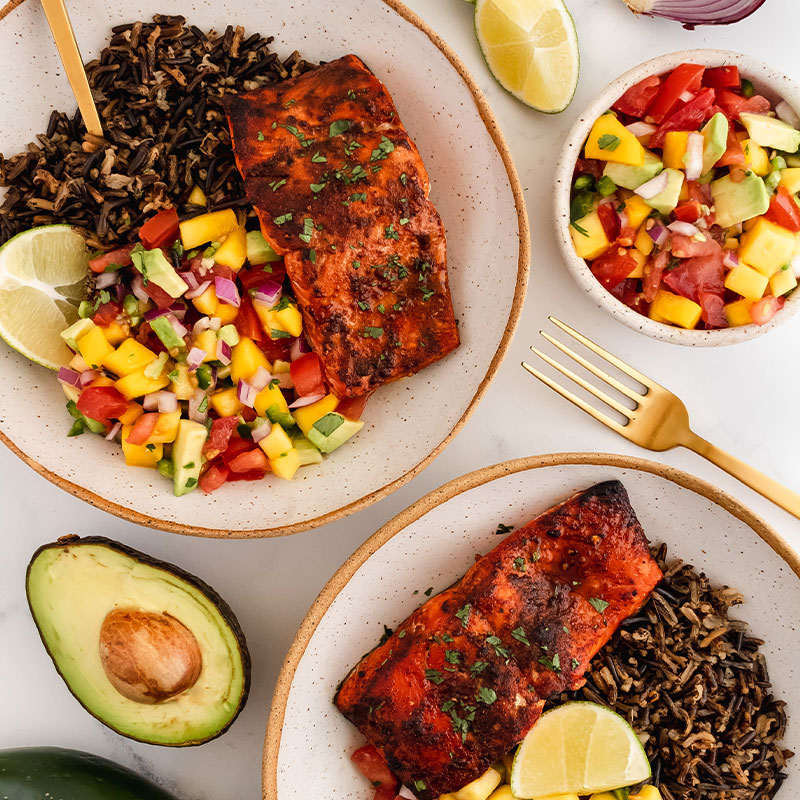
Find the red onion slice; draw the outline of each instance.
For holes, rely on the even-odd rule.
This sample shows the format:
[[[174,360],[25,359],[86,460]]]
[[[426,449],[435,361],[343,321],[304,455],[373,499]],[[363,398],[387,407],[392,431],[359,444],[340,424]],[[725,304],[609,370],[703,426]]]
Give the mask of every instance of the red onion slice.
[[[698,228],[694,225],[690,223],[682,221],[676,221],[671,223],[667,226],[672,232],[690,237],[693,237],[701,234]]]
[[[96,289],[101,290],[106,289],[119,283],[121,279],[119,271],[116,271],[107,273],[105,272],[98,275],[95,282]]]
[[[111,441],[115,439],[122,427],[122,423],[118,421],[113,425],[111,429],[105,437],[106,441]]]
[[[170,313],[169,308],[164,308],[162,309],[156,308],[146,311],[143,318],[147,321],[151,321],[159,317],[164,316]]]
[[[100,376],[99,372],[93,369],[89,369],[84,371],[80,373],[80,386],[85,387]]]
[[[204,316],[199,319],[194,325],[192,329],[192,334],[196,336],[206,330],[210,329],[210,319]]]
[[[268,280],[259,286],[253,295],[254,299],[270,304],[271,306],[276,304],[282,293],[282,286],[276,282]]]
[[[265,367],[260,366],[256,372],[251,378],[249,382],[255,388],[256,392],[260,392],[267,387],[270,382],[272,377]]]
[[[188,330],[170,311],[166,316],[166,317],[174,331],[177,336],[182,339],[185,337],[188,332]]]
[[[202,363],[207,354],[205,350],[194,347],[193,346],[187,354],[186,363],[190,371],[196,370]]]
[[[696,25],[716,25],[729,24],[740,21],[754,12],[763,4],[764,0],[624,0],[627,6],[636,13],[666,18],[683,23],[684,27],[690,28]]]
[[[271,423],[265,419],[251,430],[253,441],[257,443],[263,440],[270,434],[272,427]]]
[[[326,396],[324,393],[304,396],[299,398],[289,405],[289,409],[296,408],[300,408],[316,402],[322,399]]]
[[[669,235],[669,232],[665,225],[659,220],[655,220],[651,228],[647,231],[656,246],[663,247]]]
[[[279,373],[274,375],[273,379],[278,381],[278,385],[280,389],[294,389],[294,383],[289,372]]]
[[[189,401],[189,407],[188,411],[190,419],[196,422],[205,423],[208,416],[207,408],[202,413],[199,409],[200,406],[206,398],[206,394],[202,389],[197,389]]]
[[[207,280],[200,283],[194,288],[188,291],[183,296],[189,299],[194,299],[202,295],[208,288],[211,284],[211,280]]]
[[[696,181],[702,174],[703,158],[704,138],[702,134],[696,132],[692,132],[688,134],[687,143],[687,149],[684,157],[686,180]]]
[[[143,303],[150,303],[150,298],[144,290],[142,275],[138,274],[133,279],[131,286],[131,290],[136,298]]]
[[[636,188],[634,192],[645,200],[649,199],[661,193],[666,189],[668,182],[668,175],[666,171],[662,171],[660,174]]]
[[[227,278],[215,276],[214,281],[215,289],[218,301],[231,305],[238,308],[241,302],[237,287],[234,282]]]
[[[178,273],[182,280],[186,283],[190,290],[195,288],[199,285],[199,281],[195,275],[192,271],[183,271]]]
[[[160,391],[158,394],[158,411],[161,413],[172,413],[178,410],[178,403],[176,395],[172,392],[166,391]]]
[[[725,250],[723,256],[723,266],[730,268],[735,268],[739,263],[739,258],[737,253],[733,251],[729,250]]]
[[[247,381],[240,379],[237,386],[237,396],[240,402],[247,407],[252,408],[254,407],[257,392],[254,386]]]
[[[145,411],[153,411],[157,410],[158,404],[158,398],[159,392],[154,392],[144,396],[142,400],[142,405]]]
[[[187,309],[186,305],[181,301],[177,301],[171,305],[168,310],[175,315],[177,319],[182,321],[185,316]]]
[[[301,336],[293,340],[290,347],[290,355],[291,361],[297,360],[300,356],[311,352],[311,349],[305,338]]]
[[[232,352],[229,344],[223,340],[218,341],[217,359],[225,366],[229,365],[231,361]]]
[[[641,143],[646,145],[650,137],[656,131],[656,126],[642,121],[637,121],[626,126],[627,130],[631,132],[637,139],[641,140],[645,139],[648,140]]]
[[[57,377],[60,382],[75,388],[81,388],[81,373],[70,369],[66,367],[60,367],[58,371]]]

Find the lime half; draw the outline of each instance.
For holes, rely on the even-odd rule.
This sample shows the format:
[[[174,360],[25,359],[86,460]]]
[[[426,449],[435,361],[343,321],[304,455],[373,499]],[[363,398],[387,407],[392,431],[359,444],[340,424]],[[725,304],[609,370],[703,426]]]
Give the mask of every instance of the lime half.
[[[603,706],[587,702],[571,702],[560,706],[542,715],[519,746],[512,765],[511,790],[515,798],[537,798],[545,796],[572,793],[580,795],[606,791],[636,784],[650,777],[651,767],[636,734],[624,718]]]
[[[51,369],[56,369],[69,361],[72,355],[58,334],[77,319],[79,301],[85,298],[88,267],[88,254],[84,238],[68,225],[51,225],[31,229],[17,235],[0,247],[0,336],[12,347],[28,358]]]
[[[577,85],[579,70],[579,53],[577,35],[572,18],[562,0],[476,0],[475,28],[478,41],[489,69],[502,86],[520,100],[536,110],[548,113],[556,113],[564,110],[572,100]]]

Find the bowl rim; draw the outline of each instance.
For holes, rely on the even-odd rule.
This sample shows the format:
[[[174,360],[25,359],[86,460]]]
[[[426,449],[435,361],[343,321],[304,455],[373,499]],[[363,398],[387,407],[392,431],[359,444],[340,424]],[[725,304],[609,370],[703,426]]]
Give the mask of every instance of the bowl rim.
[[[316,629],[332,604],[365,562],[392,538],[433,509],[461,494],[488,483],[514,474],[542,468],[570,465],[590,465],[645,472],[661,477],[698,494],[724,509],[745,524],[775,552],[800,580],[800,556],[774,528],[738,499],[704,479],[678,468],[651,460],[629,455],[597,452],[563,452],[524,457],[484,467],[451,480],[421,498],[386,523],[356,549],[325,585],[302,621],[285,658],[273,692],[264,743],[262,766],[262,800],[278,800],[277,778],[280,747],[287,703],[296,671]]]
[[[740,67],[743,74],[765,88],[768,94],[785,99],[800,109],[800,84],[767,63],[736,51],[711,48],[697,48],[661,54],[634,66],[607,84],[580,114],[567,135],[557,163],[555,176],[554,221],[556,236],[563,258],[575,281],[597,306],[625,325],[653,339],[681,345],[706,347],[732,345],[762,336],[792,318],[800,308],[796,292],[787,298],[786,305],[764,326],[750,325],[714,330],[689,330],[658,322],[631,309],[615,297],[597,281],[585,261],[575,254],[569,230],[569,208],[574,164],[595,119],[606,110],[629,88],[650,75],[660,75],[687,60],[710,66],[718,66],[732,63]]]
[[[184,524],[159,518],[116,503],[48,469],[23,451],[6,432],[0,429],[0,441],[37,473],[68,493],[100,509],[132,523],[171,533],[208,538],[271,538],[303,532],[351,515],[373,504],[403,486],[424,470],[452,441],[475,410],[495,376],[508,350],[521,315],[529,278],[531,255],[530,227],[521,183],[508,145],[488,100],[460,57],[433,29],[399,0],[381,0],[388,8],[389,13],[395,13],[422,32],[450,63],[470,93],[478,113],[500,156],[509,181],[517,217],[519,249],[515,287],[506,325],[497,348],[477,389],[463,413],[443,439],[413,467],[384,486],[345,505],[312,518],[274,527],[233,530]]]

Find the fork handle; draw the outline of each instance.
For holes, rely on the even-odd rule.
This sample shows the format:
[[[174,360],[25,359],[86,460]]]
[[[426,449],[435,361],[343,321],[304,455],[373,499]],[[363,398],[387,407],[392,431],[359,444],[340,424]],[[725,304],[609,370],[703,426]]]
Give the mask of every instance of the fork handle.
[[[796,493],[735,457],[722,450],[689,430],[687,438],[680,443],[710,461],[795,517],[800,519],[800,495]]]

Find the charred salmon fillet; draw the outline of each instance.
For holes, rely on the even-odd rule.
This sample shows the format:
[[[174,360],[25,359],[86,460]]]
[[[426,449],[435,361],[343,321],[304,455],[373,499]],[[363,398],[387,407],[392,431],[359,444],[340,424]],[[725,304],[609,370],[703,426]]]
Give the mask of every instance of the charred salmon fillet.
[[[444,225],[428,196],[430,183],[419,153],[401,123],[387,89],[355,55],[348,55],[290,80],[249,93],[226,96],[225,103],[237,165],[243,177],[248,200],[256,209],[264,236],[276,252],[281,253],[302,314],[308,342],[321,359],[327,383],[337,396],[359,396],[388,382],[407,376],[442,358],[460,344],[448,282]]]
[[[650,555],[648,543],[621,483],[613,481],[599,484],[564,501],[506,537],[496,548],[478,560],[456,584],[432,598],[399,625],[388,639],[364,657],[342,682],[334,700],[339,709],[383,754],[393,772],[423,800],[461,789],[521,741],[541,714],[546,699],[554,693],[579,688],[590,660],[605,645],[621,622],[642,606],[663,574]]]

